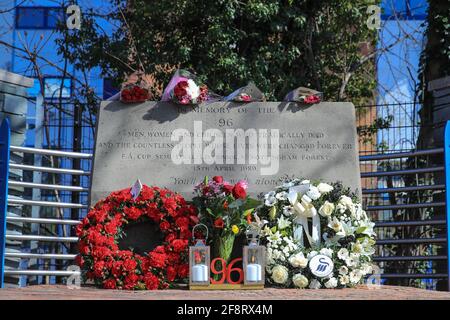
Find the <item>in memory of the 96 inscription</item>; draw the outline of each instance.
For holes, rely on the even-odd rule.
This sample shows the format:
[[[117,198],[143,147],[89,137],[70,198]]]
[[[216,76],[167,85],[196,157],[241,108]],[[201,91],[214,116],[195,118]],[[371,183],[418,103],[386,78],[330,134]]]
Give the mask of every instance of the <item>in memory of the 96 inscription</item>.
[[[280,183],[280,178],[287,176],[320,179],[330,182],[339,181],[359,192],[360,180],[354,106],[350,103],[322,103],[304,108],[294,103],[274,102],[257,102],[246,104],[239,104],[227,102],[217,102],[193,108],[164,102],[150,102],[133,105],[126,105],[116,101],[102,103],[100,111],[97,130],[91,192],[91,205],[113,191],[130,186],[139,178],[144,184],[165,187],[181,193],[189,199],[192,195],[193,187],[206,176],[222,175],[231,183],[244,179],[248,181],[250,194],[254,195],[271,190]]]

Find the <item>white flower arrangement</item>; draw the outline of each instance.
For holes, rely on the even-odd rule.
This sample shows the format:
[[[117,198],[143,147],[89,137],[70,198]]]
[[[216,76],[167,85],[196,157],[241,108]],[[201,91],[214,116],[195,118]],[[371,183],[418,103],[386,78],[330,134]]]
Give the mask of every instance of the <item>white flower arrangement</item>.
[[[314,183],[309,180],[294,179],[286,181],[274,190],[269,192],[263,196],[263,205],[257,209],[257,214],[260,220],[264,221],[261,234],[262,240],[267,248],[267,282],[271,285],[288,288],[308,288],[312,289],[352,287],[362,282],[365,276],[372,272],[371,257],[374,253],[375,235],[374,226],[354,194],[340,183],[329,184],[322,182]],[[309,261],[318,254],[332,260],[333,266],[331,273],[324,277],[318,277],[310,269]]]

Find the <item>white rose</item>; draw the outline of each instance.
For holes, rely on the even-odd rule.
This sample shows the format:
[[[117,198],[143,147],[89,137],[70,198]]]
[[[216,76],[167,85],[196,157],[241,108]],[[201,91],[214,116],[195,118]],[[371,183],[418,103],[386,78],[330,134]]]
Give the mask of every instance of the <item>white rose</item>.
[[[328,280],[328,281],[324,283],[325,287],[331,289],[331,288],[335,288],[336,287],[338,283],[336,278],[333,277]]]
[[[292,279],[295,286],[299,288],[306,288],[309,283],[308,279],[303,275],[301,274],[295,274]]]
[[[339,259],[344,260],[348,259],[349,255],[349,251],[345,248],[341,248],[338,252],[337,255]]]
[[[319,183],[319,185],[317,187],[320,193],[324,194],[325,193],[331,192],[334,188],[330,185],[326,183]]]
[[[306,194],[307,194],[307,196],[313,200],[315,200],[319,199],[321,195],[318,188],[314,186],[310,186],[310,187]]]
[[[186,89],[187,94],[193,99],[196,99],[200,94],[200,89],[195,82],[191,79],[189,79],[188,82],[188,86]]]
[[[304,254],[302,253],[298,253],[294,255],[293,255],[289,258],[289,262],[292,266],[296,268],[300,267],[301,268],[305,268],[308,264],[308,259],[304,257]]]
[[[312,251],[307,255],[307,259],[309,260],[318,254],[318,252],[313,250],[314,251]]]
[[[342,195],[339,200],[339,202],[347,207],[349,207],[353,205],[353,202],[351,198],[347,196],[343,195]]]
[[[309,288],[312,289],[320,289],[322,286],[318,280],[314,279],[310,282]]]
[[[323,205],[319,208],[319,214],[324,217],[329,217],[333,213],[335,209],[335,205],[333,203],[326,201],[325,201]]]
[[[280,284],[284,284],[287,282],[288,278],[288,269],[285,267],[281,265],[276,265],[276,266],[272,268],[272,280],[276,283]]]
[[[333,250],[328,248],[323,248],[320,250],[320,254],[324,255],[330,258],[332,258],[333,252]]]

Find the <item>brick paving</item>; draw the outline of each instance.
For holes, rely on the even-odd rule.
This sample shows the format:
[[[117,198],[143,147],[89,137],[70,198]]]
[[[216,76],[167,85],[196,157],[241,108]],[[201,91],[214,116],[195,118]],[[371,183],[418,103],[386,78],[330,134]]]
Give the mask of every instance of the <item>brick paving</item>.
[[[338,289],[304,290],[267,288],[262,290],[218,291],[199,291],[177,290],[151,291],[126,291],[97,289],[92,287],[83,287],[80,289],[69,289],[63,285],[40,285],[21,288],[0,289],[0,300],[114,300],[233,300],[245,299],[258,300],[265,300],[269,299],[280,300],[406,300],[414,300],[418,299],[425,300],[450,300],[450,292],[443,292],[431,291],[408,287],[388,286],[383,286],[378,289],[369,289],[365,286],[361,286],[353,289]]]

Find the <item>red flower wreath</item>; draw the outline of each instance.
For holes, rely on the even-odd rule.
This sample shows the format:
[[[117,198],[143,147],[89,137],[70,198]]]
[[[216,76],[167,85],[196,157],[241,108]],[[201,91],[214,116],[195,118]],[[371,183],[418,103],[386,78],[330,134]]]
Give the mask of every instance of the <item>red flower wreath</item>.
[[[184,279],[188,276],[188,258],[187,250],[192,226],[199,222],[195,208],[187,203],[183,197],[167,189],[161,189],[157,187],[149,187],[144,185],[140,194],[134,201],[131,195],[130,188],[114,192],[105,199],[98,202],[89,212],[77,229],[80,253],[77,257],[77,264],[86,272],[82,272],[86,278],[94,281],[96,285],[109,289],[146,289],[151,290],[168,288],[172,282]],[[123,234],[123,226],[132,221],[149,219],[159,224],[159,228],[165,237],[164,244],[157,246],[154,250],[143,256],[128,250],[120,250],[118,246],[118,240]]]

